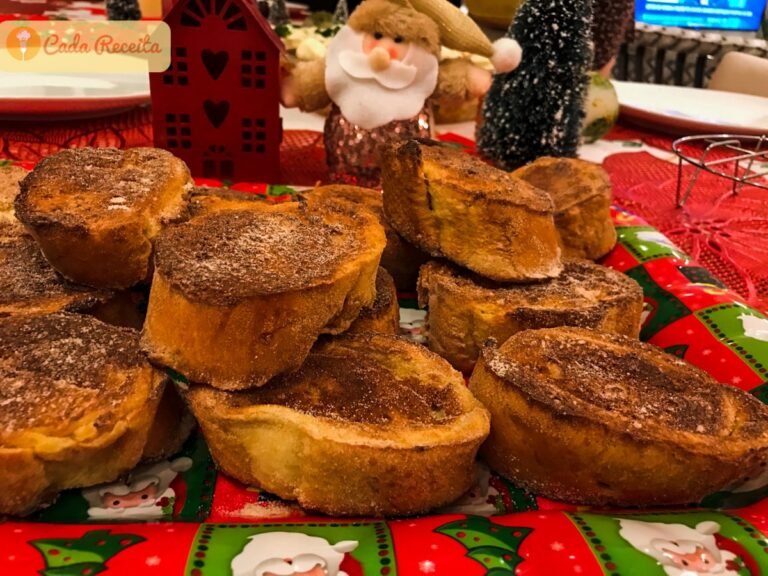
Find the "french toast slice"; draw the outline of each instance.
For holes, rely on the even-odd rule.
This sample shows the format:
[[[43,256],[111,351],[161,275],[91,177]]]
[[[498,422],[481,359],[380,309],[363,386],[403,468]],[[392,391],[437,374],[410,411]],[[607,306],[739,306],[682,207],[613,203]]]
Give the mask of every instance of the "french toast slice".
[[[46,258],[56,270],[71,281],[99,288],[124,289],[152,278],[151,260],[154,238],[166,223],[182,217],[185,211],[185,198],[192,185],[191,177],[185,164],[167,151],[151,148],[134,148],[123,151],[112,148],[79,148],[65,150],[44,158],[21,182],[21,191],[15,201],[16,215],[38,242]]]
[[[609,176],[601,166],[580,159],[543,157],[526,166],[518,169],[511,174],[546,192],[551,196],[555,207],[555,223],[560,236],[564,255],[570,257],[596,260],[606,255],[616,244],[617,236],[610,213],[612,194],[612,188]]]
[[[14,206],[14,202],[20,191],[20,181],[26,176],[27,171],[20,167],[10,165],[0,166],[0,240],[8,239],[17,237],[26,233],[23,224],[16,218]]]
[[[10,165],[0,165],[0,223],[15,223],[16,221],[14,206],[14,201],[18,194],[20,189],[19,185],[22,179],[27,175],[27,171],[21,167]]]
[[[429,260],[428,256],[401,237],[390,224],[384,214],[382,193],[376,190],[354,186],[335,185],[320,186],[303,194],[307,202],[321,204],[329,202],[350,202],[357,205],[366,207],[375,213],[383,227],[386,235],[387,243],[381,258],[380,264],[392,277],[398,290],[402,292],[414,292],[420,266]]]
[[[155,461],[168,458],[178,453],[196,425],[194,418],[175,388],[176,387],[166,385],[153,420],[142,455],[142,461]]]
[[[703,371],[648,344],[623,336],[569,327],[519,332],[498,348],[486,346],[470,380],[470,389],[491,412],[492,432],[480,452],[491,467],[521,487],[553,499],[600,506],[630,506],[675,505],[699,502],[703,497],[761,473],[768,460],[768,408],[755,397],[735,387],[720,384]]]
[[[384,192],[384,211],[391,224],[405,239],[434,257],[444,257],[485,277],[502,282],[522,282],[556,277],[562,270],[557,232],[554,226],[552,201],[546,193],[457,149],[435,142],[411,140],[388,147],[383,155],[382,176]]]
[[[195,217],[216,212],[230,210],[263,210],[278,209],[282,206],[289,205],[291,202],[271,202],[262,198],[257,194],[227,189],[203,186],[193,188],[189,196],[188,205],[188,212],[191,217]]]
[[[200,424],[214,459],[223,472],[247,484],[258,486],[288,500],[297,500],[303,507],[334,515],[382,516],[418,514],[454,501],[472,486],[475,453],[489,431],[488,413],[469,393],[460,374],[443,360],[421,346],[393,336],[374,334],[354,334],[325,339],[318,343],[299,370],[279,376],[265,386],[247,391],[227,392],[204,386],[190,386],[182,391]]]
[[[304,200],[310,204],[326,205],[329,202],[344,202],[366,207],[374,213],[381,221],[383,218],[383,201],[381,192],[374,189],[350,185],[336,184],[317,186],[310,190],[306,190],[301,193]]]
[[[156,461],[172,456],[180,450],[195,426],[194,419],[173,386],[166,386],[161,397],[142,455],[142,461]],[[134,289],[116,293],[110,298],[82,311],[106,324],[141,331],[145,317],[147,291]]]
[[[50,500],[61,490],[112,481],[135,466],[141,458],[165,383],[165,377],[150,366],[139,347],[138,332],[110,326],[88,316],[65,313],[13,316],[0,319],[0,468],[0,515],[26,515]]]
[[[556,279],[524,285],[503,285],[463,270],[444,261],[432,261],[421,268],[418,295],[420,308],[428,308],[428,346],[445,358],[456,368],[466,373],[471,372],[485,342],[490,338],[502,343],[514,334],[523,330],[564,326],[574,326],[621,334],[638,338],[643,307],[643,293],[641,287],[628,276],[586,260],[565,260],[563,272]]]
[[[49,313],[61,311],[85,311],[107,301],[111,296],[110,291],[77,286],[61,278],[45,259],[33,238],[25,234],[13,235],[0,236],[0,315]]]
[[[279,373],[299,368],[320,333],[343,333],[357,317],[361,309],[375,301],[375,275],[385,241],[384,232],[375,217],[366,211],[353,211],[339,205],[315,209],[294,202],[278,210],[240,211],[229,210],[203,215],[164,231],[158,240],[154,276],[142,341],[152,361],[168,366],[194,381],[226,389],[241,389],[262,385]]]
[[[362,333],[367,332],[396,335],[400,334],[400,319],[398,298],[394,281],[387,271],[381,266],[377,270],[376,283],[376,296],[374,302],[361,310],[359,316],[348,329],[348,333]]]

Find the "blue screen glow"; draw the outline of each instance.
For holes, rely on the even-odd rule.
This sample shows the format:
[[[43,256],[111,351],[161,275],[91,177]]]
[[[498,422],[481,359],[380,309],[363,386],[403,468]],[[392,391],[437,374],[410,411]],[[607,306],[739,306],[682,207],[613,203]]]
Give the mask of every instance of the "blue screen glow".
[[[635,9],[635,20],[648,24],[689,28],[754,31],[759,28],[767,0],[636,0]]]

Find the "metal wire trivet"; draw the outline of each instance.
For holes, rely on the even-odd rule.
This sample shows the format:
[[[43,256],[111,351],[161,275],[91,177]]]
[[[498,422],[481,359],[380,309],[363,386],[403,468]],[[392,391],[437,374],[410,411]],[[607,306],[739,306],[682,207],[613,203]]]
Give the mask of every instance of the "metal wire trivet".
[[[746,185],[768,190],[768,180],[763,180],[768,174],[768,135],[759,136],[726,134],[714,134],[683,137],[673,142],[672,149],[678,157],[678,171],[676,197],[677,206],[682,207],[688,199],[699,176],[703,171],[731,180],[733,194],[738,194],[742,187]],[[684,162],[696,167],[685,191],[681,196]],[[766,166],[753,170],[754,162],[766,163]],[[717,152],[714,159],[709,158],[713,152]],[[698,153],[698,157],[693,156]]]

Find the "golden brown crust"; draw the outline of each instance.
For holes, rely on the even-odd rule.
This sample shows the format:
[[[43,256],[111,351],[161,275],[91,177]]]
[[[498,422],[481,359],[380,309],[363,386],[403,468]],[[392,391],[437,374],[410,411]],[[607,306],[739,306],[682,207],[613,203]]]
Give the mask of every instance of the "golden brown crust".
[[[136,148],[123,151],[110,148],[80,148],[63,151],[43,159],[21,183],[21,192],[15,202],[17,216],[36,239],[49,262],[63,275],[74,282],[96,287],[123,289],[148,279],[151,275],[152,241],[166,222],[180,218],[184,213],[185,196],[191,185],[191,177],[184,163],[166,151],[150,148]]]
[[[142,453],[142,461],[149,461],[161,460],[173,456],[180,450],[195,426],[195,420],[176,390],[172,385],[166,386],[159,404]]]
[[[376,298],[371,305],[362,309],[359,316],[348,329],[348,333],[362,333],[366,332],[399,335],[400,329],[399,306],[395,284],[391,276],[384,268],[378,267],[376,279]]]
[[[638,337],[643,307],[643,295],[641,287],[626,275],[585,260],[566,260],[563,273],[557,278],[539,283],[523,285],[501,285],[441,261],[432,261],[421,268],[418,291],[419,305],[428,308],[428,342],[431,349],[447,359],[456,368],[467,373],[471,372],[482,348],[489,337],[503,343],[514,334],[523,330],[561,326],[575,326]]]
[[[169,229],[158,238],[155,266],[158,272],[165,280],[191,300],[213,305],[230,306],[250,298],[314,288],[332,282],[333,277],[346,261],[364,249],[360,229],[373,220],[342,212],[311,211],[289,205],[286,210],[257,212],[234,210],[215,213]]]
[[[353,212],[338,206],[315,209],[295,203],[278,211],[225,211],[196,218],[165,233],[158,242],[155,274],[142,341],[154,361],[170,366],[191,380],[227,389],[241,389],[264,384],[275,375],[299,367],[320,333],[340,333],[347,329],[362,309],[375,299],[375,275],[385,240],[382,228],[369,212]]]
[[[327,339],[318,344],[298,372],[279,376],[265,387],[242,392],[224,392],[201,386],[190,387],[184,393],[203,430],[213,456],[224,472],[248,484],[258,485],[286,499],[296,499],[304,507],[338,515],[398,515],[420,513],[454,500],[470,487],[475,451],[487,434],[489,422],[486,412],[467,390],[460,375],[443,360],[422,347],[396,337],[371,334],[356,334]]]
[[[0,165],[0,221],[14,219],[14,201],[20,190],[19,184],[26,175],[27,171],[20,167],[9,165],[4,166]]]
[[[87,316],[60,313],[47,315],[10,317],[0,320],[0,398],[0,460],[0,514],[22,515],[32,511],[60,490],[111,481],[134,466],[140,460],[164,385],[164,378],[147,363],[138,346],[138,334],[131,330],[109,326]]]
[[[12,240],[22,236],[29,236],[21,223],[13,217],[3,220],[2,215],[0,215],[0,241]]]
[[[759,473],[768,459],[768,409],[754,397],[735,388],[718,384],[708,374],[654,347],[622,336],[600,333],[578,328],[557,328],[517,333],[499,348],[486,347],[470,381],[470,388],[492,413],[492,433],[482,450],[484,457],[492,467],[522,487],[551,498],[584,504],[630,506],[686,504]]]
[[[382,170],[385,214],[392,225],[406,240],[435,257],[443,256],[486,277],[499,281],[517,282],[556,277],[562,269],[557,233],[554,225],[552,202],[545,193],[459,150],[433,142],[412,140],[389,147],[385,152]]]
[[[36,314],[63,311],[84,311],[108,300],[111,296],[111,292],[74,285],[61,278],[45,259],[35,241],[26,235],[0,237],[0,314]]]
[[[9,165],[5,166],[0,166],[0,240],[12,238],[25,234],[24,226],[16,218],[14,207],[14,202],[20,190],[19,182],[28,174],[26,170],[16,166]]]
[[[381,266],[387,270],[393,278],[398,291],[411,294],[415,292],[420,267],[430,260],[429,256],[402,238],[391,226],[387,225],[385,229],[387,244],[381,259]]]
[[[287,203],[270,202],[257,194],[221,188],[203,186],[194,188],[189,195],[188,210],[191,217],[196,217],[215,212],[230,210],[262,210],[277,209]]]
[[[318,186],[311,190],[306,191],[302,193],[303,198],[311,205],[317,205],[322,206],[326,205],[330,202],[340,202],[368,208],[385,225],[383,215],[383,200],[381,192],[373,189],[355,186],[338,184],[332,184],[330,185]]]
[[[387,243],[381,258],[380,265],[390,273],[398,290],[405,292],[414,292],[420,266],[428,260],[428,256],[404,240],[389,223],[384,214],[382,193],[376,190],[348,185],[328,185],[318,187],[304,194],[307,202],[321,205],[330,202],[348,202],[368,208],[376,215],[383,227],[387,238]]]
[[[606,172],[598,165],[578,159],[544,157],[511,173],[551,195],[555,208],[555,221],[562,243],[565,256],[591,259],[595,260],[607,254],[616,243],[616,234],[610,213],[612,190],[610,179]]]

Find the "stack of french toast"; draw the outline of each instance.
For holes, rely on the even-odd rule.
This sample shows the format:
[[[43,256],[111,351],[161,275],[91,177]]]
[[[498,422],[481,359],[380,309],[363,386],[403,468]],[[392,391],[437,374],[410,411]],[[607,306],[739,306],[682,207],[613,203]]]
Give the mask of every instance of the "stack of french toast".
[[[117,480],[142,461],[163,458],[177,451],[197,421],[221,472],[315,511],[336,515],[377,516],[421,514],[452,503],[472,487],[477,451],[499,474],[541,495],[584,504],[637,506],[688,503],[761,473],[768,457],[768,409],[750,395],[712,380],[707,374],[638,340],[643,292],[631,279],[592,262],[612,249],[617,237],[609,216],[611,186],[601,168],[573,159],[542,159],[510,175],[454,148],[430,141],[404,141],[384,153],[383,192],[348,186],[320,186],[287,203],[269,204],[243,193],[194,186],[186,165],[169,153],[158,149],[75,149],[48,156],[30,174],[0,174],[0,514],[25,515],[50,502],[59,491]],[[414,290],[428,313],[428,347],[400,337],[397,292]]]

